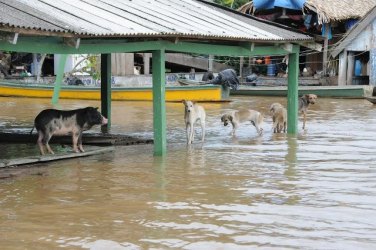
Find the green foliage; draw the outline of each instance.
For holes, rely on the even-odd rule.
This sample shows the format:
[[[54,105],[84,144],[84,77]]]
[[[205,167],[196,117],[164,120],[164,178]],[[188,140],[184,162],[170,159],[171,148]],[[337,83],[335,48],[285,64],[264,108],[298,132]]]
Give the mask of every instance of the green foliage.
[[[93,79],[97,80],[100,79],[101,75],[100,68],[100,55],[94,54],[87,54],[86,56],[82,55],[83,59],[82,59],[76,64],[71,73],[76,72],[87,73],[93,77]],[[83,68],[76,69],[83,64],[85,65],[83,66],[81,67]]]
[[[217,62],[222,63],[228,65],[232,67],[237,71],[239,70],[240,61],[240,57],[221,56],[220,56],[215,56],[214,59]]]
[[[240,7],[250,1],[248,0],[214,0],[215,3],[228,7],[230,7],[234,9],[236,9]]]
[[[87,59],[87,63],[85,67],[87,69],[86,71],[96,80],[100,79],[100,73],[99,64],[100,58],[98,55],[90,54],[89,54]]]

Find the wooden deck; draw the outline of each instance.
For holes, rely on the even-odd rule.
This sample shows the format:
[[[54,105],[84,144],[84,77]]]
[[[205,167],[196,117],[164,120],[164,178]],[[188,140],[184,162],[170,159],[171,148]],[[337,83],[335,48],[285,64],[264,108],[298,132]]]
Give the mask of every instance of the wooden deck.
[[[58,153],[54,155],[49,154],[41,156],[42,155],[10,159],[0,159],[0,168],[16,167],[16,166],[33,164],[42,163],[60,160],[76,158],[81,157],[85,157],[110,152],[114,150],[114,147],[101,147],[87,146],[89,147],[85,147],[86,152],[80,153],[68,152]]]
[[[94,133],[89,131],[83,133],[83,144],[96,145],[123,145],[146,144],[153,144],[153,139],[137,137],[121,134],[112,134]],[[37,135],[35,129],[31,135],[30,134],[31,128],[19,127],[13,127],[11,128],[4,128],[0,130],[0,143],[36,143],[37,139]],[[70,145],[72,142],[71,135],[65,136],[53,136],[50,142],[52,144],[66,144]]]

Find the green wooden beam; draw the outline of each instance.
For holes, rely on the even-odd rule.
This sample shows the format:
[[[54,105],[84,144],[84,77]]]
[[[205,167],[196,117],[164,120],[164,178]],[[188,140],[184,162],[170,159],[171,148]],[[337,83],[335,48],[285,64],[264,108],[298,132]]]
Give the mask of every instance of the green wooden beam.
[[[17,42],[17,44],[12,44],[6,41],[0,41],[0,50],[19,52],[37,53],[58,54],[100,54],[128,52],[147,51],[159,49],[163,46],[163,41],[129,42],[125,40],[118,41],[110,40],[81,40],[79,48],[72,47],[65,44],[62,38],[46,37],[20,37]]]
[[[169,42],[165,42],[165,46],[166,50],[176,52],[207,54],[227,56],[251,56],[274,55],[285,55],[290,53],[277,45],[263,46],[256,45],[255,43],[254,48],[250,42],[248,47],[244,42],[239,45],[223,45],[204,43],[183,42],[173,43]]]
[[[52,100],[52,104],[57,104],[59,99],[61,88],[64,76],[64,72],[66,61],[68,55],[66,54],[61,54],[60,56],[59,54],[58,66],[56,74],[56,79],[55,79],[53,95]]]
[[[297,134],[298,130],[298,104],[299,106],[298,100],[299,96],[298,95],[298,85],[299,63],[299,53],[297,52],[289,54],[288,73],[288,91],[287,95],[288,101],[288,111],[287,132],[290,134]]]
[[[152,68],[153,90],[153,116],[154,138],[154,155],[165,155],[167,146],[166,127],[166,116],[165,93],[165,81],[166,83],[165,75],[165,50],[157,50],[153,51],[152,58]]]
[[[252,56],[275,55],[285,55],[289,53],[295,53],[298,46],[294,46],[293,51],[287,51],[278,44],[264,45],[260,46],[255,42],[253,47],[251,42],[244,42],[240,43],[236,42],[232,45],[227,45],[203,42],[173,42],[164,40],[150,41],[130,42],[126,40],[103,40],[105,39],[89,40],[81,39],[79,48],[77,49],[64,43],[63,38],[49,37],[24,37],[20,36],[16,44],[12,44],[6,41],[0,41],[0,50],[35,53],[62,54],[90,54],[125,53],[148,51],[163,50],[173,52],[208,54],[227,56]]]
[[[101,127],[101,131],[104,133],[108,133],[110,129],[111,125],[111,54],[101,54],[101,111],[102,115],[106,117],[108,120],[108,124]]]

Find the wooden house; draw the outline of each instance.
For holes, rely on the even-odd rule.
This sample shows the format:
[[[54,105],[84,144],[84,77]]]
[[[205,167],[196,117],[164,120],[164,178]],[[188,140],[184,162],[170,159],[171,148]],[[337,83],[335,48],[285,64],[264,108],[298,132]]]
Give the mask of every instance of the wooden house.
[[[339,57],[339,66],[338,81],[339,85],[368,84],[374,86],[376,85],[376,7],[375,7],[370,11],[344,36],[342,40],[338,42],[331,52],[331,56],[335,58]]]
[[[240,8],[239,11],[261,18],[287,25],[315,35],[315,40],[322,45],[322,51],[318,52],[311,48],[307,47],[301,49],[300,58],[300,71],[305,67],[311,68],[313,72],[322,72],[321,76],[336,76],[338,73],[338,60],[334,59],[330,59],[332,48],[355,23],[366,15],[376,4],[376,0],[295,0],[287,1],[252,0]],[[333,85],[337,85],[337,81],[334,81]],[[339,85],[344,84],[340,81]]]

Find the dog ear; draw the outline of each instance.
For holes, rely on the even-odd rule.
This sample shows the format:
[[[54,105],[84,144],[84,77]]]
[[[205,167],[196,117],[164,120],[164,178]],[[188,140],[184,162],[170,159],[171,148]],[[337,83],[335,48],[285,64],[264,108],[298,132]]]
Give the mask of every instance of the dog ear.
[[[221,118],[221,122],[224,122],[224,116],[225,116],[224,114]]]
[[[309,99],[309,94],[305,94],[304,97],[305,99]]]
[[[182,102],[185,106],[186,104],[186,100],[184,99],[183,98]]]
[[[230,114],[228,117],[231,122],[233,121],[233,118]]]

